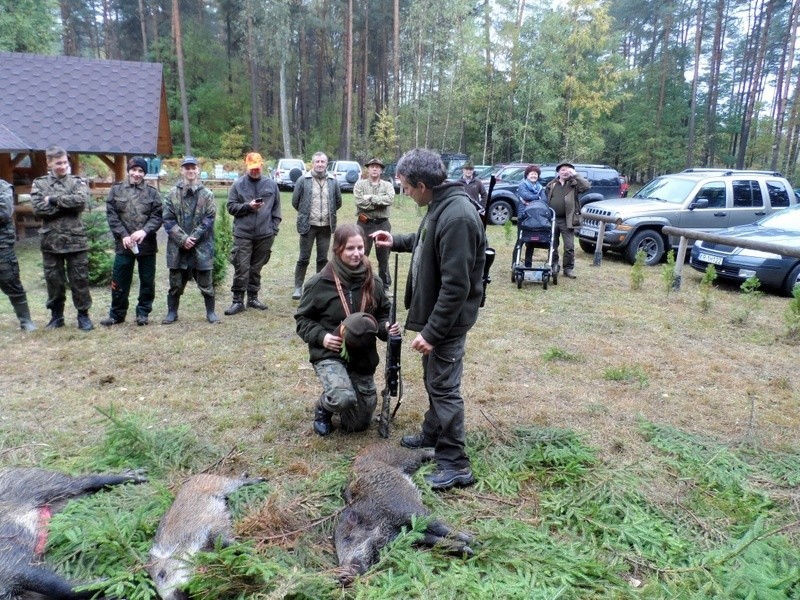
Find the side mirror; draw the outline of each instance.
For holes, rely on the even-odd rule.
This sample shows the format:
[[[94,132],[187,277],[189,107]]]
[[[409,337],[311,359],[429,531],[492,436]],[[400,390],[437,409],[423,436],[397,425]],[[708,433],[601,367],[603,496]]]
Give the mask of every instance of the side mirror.
[[[698,198],[693,201],[689,206],[689,210],[708,208],[709,206],[709,200],[706,198]]]

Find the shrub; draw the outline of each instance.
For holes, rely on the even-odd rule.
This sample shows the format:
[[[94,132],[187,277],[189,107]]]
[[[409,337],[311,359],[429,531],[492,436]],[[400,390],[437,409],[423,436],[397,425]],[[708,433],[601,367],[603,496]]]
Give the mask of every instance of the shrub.
[[[105,210],[95,210],[99,203],[90,199],[88,212],[84,213],[83,220],[86,226],[89,243],[88,257],[89,263],[89,283],[94,286],[103,286],[109,284],[112,278],[114,255],[114,244],[106,218]]]
[[[232,226],[232,222],[231,215],[228,213],[225,200],[218,201],[218,206],[214,229],[215,249],[212,278],[214,286],[219,285],[225,278],[227,271],[231,249],[233,245]]]

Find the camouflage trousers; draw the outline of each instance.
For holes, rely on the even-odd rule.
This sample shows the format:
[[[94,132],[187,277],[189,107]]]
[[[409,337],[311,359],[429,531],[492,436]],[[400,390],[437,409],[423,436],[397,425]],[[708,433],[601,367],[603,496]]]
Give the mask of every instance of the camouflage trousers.
[[[25,300],[26,295],[20,279],[19,264],[13,248],[0,250],[0,288],[9,298],[12,302]]]
[[[365,254],[369,257],[375,241],[369,235],[373,233],[382,230],[391,232],[391,225],[388,218],[384,219],[372,219],[366,222],[358,221],[366,236],[365,245]],[[387,289],[391,284],[391,278],[389,268],[390,247],[375,247],[378,264],[378,270],[379,276]]]
[[[254,240],[238,237],[234,237],[230,260],[234,267],[234,274],[231,290],[234,298],[240,298],[244,296],[245,290],[250,297],[257,297],[261,287],[261,270],[270,260],[272,247],[275,237],[269,236],[264,238]]]
[[[66,299],[66,288],[69,284],[74,306],[80,312],[90,310],[92,303],[89,286],[88,263],[88,252],[84,251],[58,254],[42,251],[44,275],[48,293],[47,308],[55,313],[63,312]]]
[[[212,275],[212,270],[182,269],[175,269],[169,268],[169,286],[168,295],[178,297],[182,295],[188,282],[194,279],[201,294],[205,297],[213,298],[215,294]]]
[[[314,369],[323,387],[323,395],[320,401],[323,408],[340,416],[342,428],[346,431],[361,431],[366,429],[371,421],[377,405],[377,392],[373,375],[359,374],[348,370],[345,364],[338,360],[332,359],[324,359],[314,363]]]

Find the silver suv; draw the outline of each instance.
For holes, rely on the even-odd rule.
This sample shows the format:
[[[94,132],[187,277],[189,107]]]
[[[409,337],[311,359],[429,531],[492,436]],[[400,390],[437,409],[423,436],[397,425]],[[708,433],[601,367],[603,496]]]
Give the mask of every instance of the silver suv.
[[[329,163],[327,169],[328,173],[336,177],[341,191],[352,191],[356,182],[361,178],[361,167],[358,162],[352,161],[336,160]]]
[[[301,176],[305,169],[304,163],[301,159],[281,158],[277,162],[273,175],[280,190],[294,190],[294,182],[291,178],[291,173],[293,169],[299,169]]]
[[[679,238],[662,234],[662,227],[693,228],[710,231],[753,222],[773,212],[795,204],[798,200],[788,181],[776,172],[715,169],[688,169],[684,172],[659,177],[650,182],[631,198],[624,198],[595,202],[583,207],[583,224],[578,232],[579,244],[586,253],[594,253],[600,222],[591,218],[594,213],[623,220],[619,225],[607,224],[602,248],[621,252],[632,265],[639,249],[645,251],[646,265],[655,265],[661,261],[667,249],[678,246]]]

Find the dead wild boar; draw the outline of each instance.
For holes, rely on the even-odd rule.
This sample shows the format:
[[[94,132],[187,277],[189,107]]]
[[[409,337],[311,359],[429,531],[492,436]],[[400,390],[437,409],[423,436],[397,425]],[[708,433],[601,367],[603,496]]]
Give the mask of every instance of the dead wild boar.
[[[70,583],[44,564],[41,560],[47,541],[49,518],[64,506],[68,500],[96,492],[104,488],[125,483],[141,483],[148,480],[134,471],[120,474],[92,474],[74,477],[37,468],[0,468],[0,600],[10,600],[40,594],[46,598],[65,600],[91,598],[96,592],[76,592],[72,590],[78,583]]]
[[[413,450],[381,444],[374,444],[363,449],[355,458],[350,479],[344,493],[346,505],[340,516],[335,532],[334,539],[340,567],[345,571],[340,580],[345,584],[349,584],[355,574],[363,574],[372,565],[378,561],[380,549],[396,537],[403,526],[410,526],[413,517],[427,517],[431,512],[423,505],[420,492],[410,477],[424,461],[433,459],[433,450]],[[473,555],[470,545],[473,541],[472,536],[462,532],[455,532],[441,521],[434,519],[429,522],[421,543],[428,546],[441,545],[454,554]]]
[[[234,541],[232,522],[226,498],[241,487],[265,482],[265,478],[232,478],[208,474],[200,474],[189,478],[181,487],[172,505],[160,522],[150,553],[148,571],[162,600],[180,600],[188,597],[181,589],[190,579],[192,574],[191,559],[196,552],[213,550],[217,539],[221,538],[223,545],[231,545]]]

